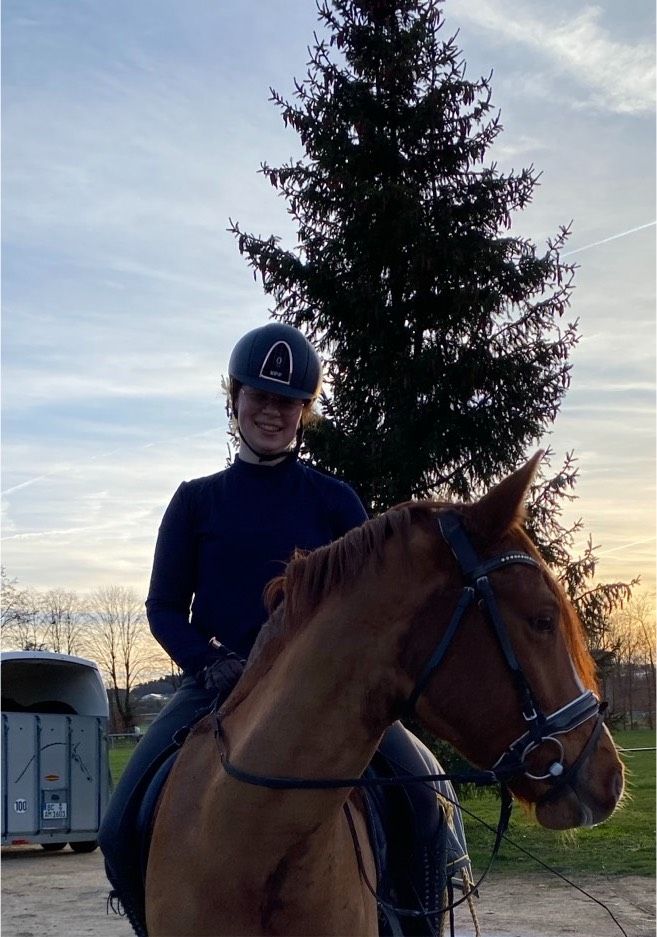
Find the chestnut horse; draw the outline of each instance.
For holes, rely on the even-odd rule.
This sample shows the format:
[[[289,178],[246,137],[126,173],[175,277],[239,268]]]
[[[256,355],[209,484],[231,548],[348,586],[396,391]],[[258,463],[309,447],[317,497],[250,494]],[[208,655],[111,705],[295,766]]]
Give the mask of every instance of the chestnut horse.
[[[377,935],[377,904],[364,879],[377,882],[361,797],[352,789],[271,790],[230,776],[224,765],[258,776],[335,779],[360,777],[372,758],[383,734],[412,697],[418,719],[437,738],[447,740],[475,766],[516,765],[509,785],[516,796],[531,805],[543,827],[562,829],[599,823],[611,814],[623,793],[622,765],[598,711],[594,671],[575,613],[520,526],[523,502],[541,453],[475,503],[448,507],[460,530],[448,545],[440,522],[448,506],[432,502],[407,503],[351,531],[339,541],[290,562],[283,580],[284,601],[261,634],[242,677],[220,712],[220,749],[212,716],[205,717],[188,736],[164,790],[154,827],[146,879],[146,912],[149,937],[213,935]],[[463,568],[476,555],[475,571]],[[450,629],[454,633],[448,646],[442,639]],[[343,805],[349,801],[352,829]],[[353,836],[362,852],[359,866]]]

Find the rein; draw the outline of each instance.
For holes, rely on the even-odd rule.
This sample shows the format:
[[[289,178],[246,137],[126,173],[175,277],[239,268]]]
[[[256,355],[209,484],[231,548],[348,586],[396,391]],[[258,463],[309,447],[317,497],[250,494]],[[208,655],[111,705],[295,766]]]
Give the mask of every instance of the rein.
[[[359,872],[366,887],[386,915],[390,912],[407,917],[429,919],[454,910],[474,895],[490,871],[497,856],[509,824],[512,810],[512,795],[503,778],[517,773],[511,768],[501,768],[498,772],[482,771],[399,776],[391,778],[321,778],[317,779],[260,775],[240,769],[230,761],[217,707],[212,712],[215,723],[214,736],[218,746],[221,765],[229,776],[244,783],[274,790],[297,790],[362,789],[391,786],[404,787],[415,784],[429,784],[440,781],[472,783],[478,786],[500,785],[500,811],[495,833],[495,839],[486,868],[478,880],[459,899],[439,908],[426,909],[402,908],[384,900],[369,879],[349,803],[345,802],[343,809],[354,847]]]
[[[390,786],[403,787],[416,784],[424,784],[440,781],[449,781],[453,783],[472,783],[478,786],[489,786],[501,783],[515,775],[514,768],[502,768],[499,772],[490,770],[453,773],[410,775],[402,777],[380,778],[355,777],[349,778],[306,778],[263,775],[247,771],[236,766],[229,757],[218,711],[215,707],[213,714],[215,725],[214,735],[218,746],[221,765],[229,776],[244,783],[273,790],[304,790],[363,789]]]
[[[512,796],[507,786],[502,784],[500,814],[495,833],[495,840],[486,868],[478,880],[465,892],[461,898],[443,907],[421,910],[401,908],[383,900],[370,881],[366,871],[362,852],[353,820],[352,812],[348,802],[344,806],[345,814],[353,842],[360,873],[367,888],[375,899],[379,906],[388,911],[408,917],[421,918],[425,919],[438,916],[448,912],[452,913],[454,909],[468,900],[473,894],[477,894],[478,889],[490,871],[499,851],[503,837],[508,827],[512,809]]]
[[[444,658],[463,619],[476,600],[485,612],[516,686],[527,730],[508,746],[489,770],[458,773],[427,774],[388,778],[308,778],[262,775],[241,769],[230,761],[218,709],[214,708],[215,736],[222,766],[227,774],[240,782],[276,790],[320,790],[428,784],[439,781],[473,783],[479,786],[501,784],[501,806],[494,845],[488,866],[478,882],[458,901],[443,908],[424,910],[398,908],[383,901],[367,878],[349,809],[345,803],[347,819],[354,841],[359,868],[367,887],[381,907],[409,916],[429,918],[450,911],[469,897],[478,887],[488,873],[507,829],[511,812],[511,796],[505,781],[521,776],[547,783],[550,789],[535,803],[541,804],[557,797],[565,786],[571,786],[582,766],[594,750],[603,728],[603,715],[607,704],[599,701],[593,692],[586,690],[555,712],[545,715],[538,704],[513,649],[505,622],[500,612],[488,577],[491,572],[519,564],[541,569],[540,563],[526,552],[512,551],[482,561],[470,542],[458,513],[450,510],[438,513],[438,525],[443,538],[450,547],[466,583],[446,630],[420,675],[402,711],[409,716]],[[571,731],[593,717],[596,721],[590,736],[574,762],[567,768],[564,764],[564,747],[557,737]],[[526,761],[529,754],[544,743],[553,744],[557,756],[543,775],[531,774]]]

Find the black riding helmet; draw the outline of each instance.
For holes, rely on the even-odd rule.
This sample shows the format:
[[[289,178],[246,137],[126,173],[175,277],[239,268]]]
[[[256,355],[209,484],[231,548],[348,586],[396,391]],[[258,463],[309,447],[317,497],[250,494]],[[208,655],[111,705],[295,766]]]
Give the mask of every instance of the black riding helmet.
[[[304,335],[294,327],[280,323],[270,323],[249,332],[240,339],[234,348],[229,361],[230,391],[230,400],[234,416],[237,417],[237,399],[241,385],[310,403],[317,395],[321,385],[322,371],[319,357]],[[280,453],[264,454],[255,450],[238,427],[239,439],[263,462],[281,459]],[[296,444],[287,457],[294,460],[302,444],[304,421],[302,417],[297,430]]]
[[[318,394],[321,383],[321,365],[319,357],[304,335],[294,327],[280,323],[271,323],[250,331],[239,340],[234,348],[229,361],[229,375],[232,380],[256,389],[301,400],[311,400]]]

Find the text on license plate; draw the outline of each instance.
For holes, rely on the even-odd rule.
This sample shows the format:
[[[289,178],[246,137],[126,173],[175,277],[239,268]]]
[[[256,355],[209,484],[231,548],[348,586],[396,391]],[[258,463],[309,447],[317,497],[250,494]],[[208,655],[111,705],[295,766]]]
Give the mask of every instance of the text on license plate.
[[[67,804],[62,802],[47,802],[43,804],[42,813],[42,819],[46,820],[67,819]]]

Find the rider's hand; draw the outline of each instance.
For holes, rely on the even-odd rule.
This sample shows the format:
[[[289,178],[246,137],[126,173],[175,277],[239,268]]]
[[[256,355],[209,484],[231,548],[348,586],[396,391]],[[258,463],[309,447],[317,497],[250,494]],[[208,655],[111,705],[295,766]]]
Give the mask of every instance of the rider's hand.
[[[228,650],[215,639],[211,639],[209,647],[210,662],[197,674],[197,681],[208,690],[213,690],[220,694],[227,696],[236,684],[244,668],[244,661],[235,654]]]

